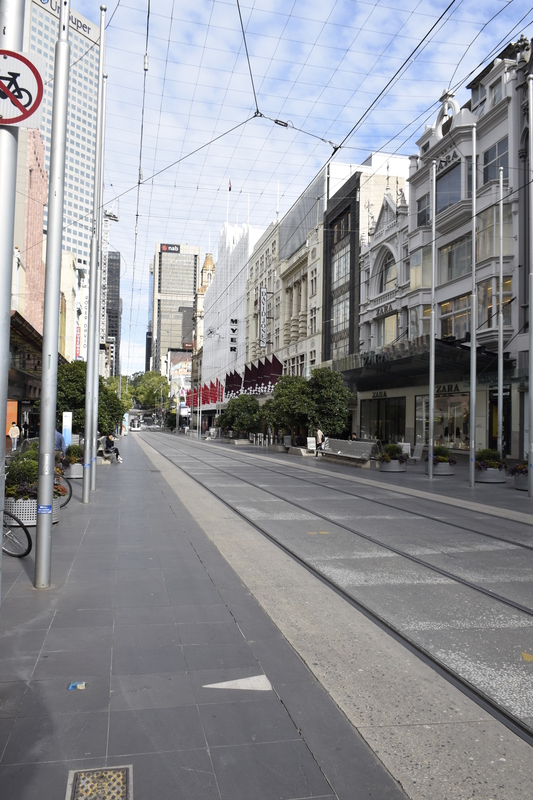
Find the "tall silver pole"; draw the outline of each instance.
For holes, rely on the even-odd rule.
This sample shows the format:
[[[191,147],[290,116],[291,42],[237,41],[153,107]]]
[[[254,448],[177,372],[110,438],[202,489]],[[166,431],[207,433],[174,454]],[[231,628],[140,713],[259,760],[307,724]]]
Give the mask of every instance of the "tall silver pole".
[[[477,380],[477,296],[476,273],[476,204],[477,182],[476,147],[476,123],[472,127],[472,280],[471,303],[471,324],[470,328],[471,334],[470,373],[470,416],[469,433],[470,437],[469,458],[469,483],[471,488],[475,488],[475,463],[476,441],[476,402]]]
[[[528,496],[533,498],[533,75],[527,75],[527,89],[529,104],[529,221],[529,306],[528,310],[529,328],[529,414],[528,459],[529,466],[528,473]]]
[[[431,203],[432,215],[432,257],[431,290],[430,333],[430,361],[429,384],[429,431],[428,454],[428,477],[431,481],[433,477],[434,422],[435,386],[435,293],[436,271],[436,160],[433,160],[431,173],[432,179],[432,199]]]
[[[499,280],[498,303],[498,384],[497,407],[497,448],[503,458],[505,454],[503,452],[503,168],[499,167],[499,226],[500,230],[499,243]]]
[[[39,452],[39,479],[38,484],[35,571],[34,588],[49,588],[51,579],[52,511],[54,482],[58,352],[60,290],[64,197],[65,163],[67,128],[70,48],[68,40],[70,0],[61,0],[59,30],[55,50],[54,81],[48,204],[48,230],[47,234],[43,334]]]
[[[94,385],[93,390],[94,401],[92,411],[92,429],[94,433],[91,457],[91,491],[96,491],[97,461],[97,443],[100,369],[100,328],[101,306],[102,265],[101,250],[101,243],[103,207],[103,177],[105,126],[106,83],[107,76],[103,74],[102,106],[98,121],[98,125],[100,129],[100,150],[98,184],[99,182],[98,199],[99,203],[97,225],[97,240],[98,248],[97,257],[96,290],[97,296],[96,300],[95,327],[95,364],[93,374]],[[99,39],[101,43],[100,56],[102,67],[104,65],[105,28],[102,28],[104,38]],[[101,6],[101,14],[105,18],[105,6]]]
[[[101,6],[100,43],[97,105],[97,122],[95,152],[95,164],[93,180],[93,208],[92,231],[90,254],[89,300],[87,363],[85,409],[84,469],[83,476],[82,503],[86,504],[90,502],[91,473],[96,471],[96,427],[93,423],[93,409],[95,401],[95,390],[94,371],[97,361],[99,340],[96,333],[96,321],[98,317],[97,299],[98,223],[98,215],[100,207],[99,188],[100,184],[101,130],[100,121],[102,112],[103,94],[103,50],[102,45],[105,35],[104,17],[105,7]]]
[[[7,417],[8,377],[10,362],[10,333],[12,276],[17,157],[18,151],[18,128],[0,125],[0,206],[2,210],[0,217],[0,418],[4,423]],[[20,52],[23,44],[24,0],[0,0],[0,48]],[[0,436],[0,522],[3,522],[5,476],[5,436]],[[0,569],[2,555],[0,547]]]

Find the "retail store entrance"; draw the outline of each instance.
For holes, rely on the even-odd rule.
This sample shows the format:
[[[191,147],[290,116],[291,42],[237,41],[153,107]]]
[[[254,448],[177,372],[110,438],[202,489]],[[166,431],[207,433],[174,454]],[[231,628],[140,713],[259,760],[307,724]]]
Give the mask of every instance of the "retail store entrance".
[[[385,398],[361,400],[360,433],[361,438],[367,438],[378,439],[385,443],[405,441],[406,397],[400,397]]]

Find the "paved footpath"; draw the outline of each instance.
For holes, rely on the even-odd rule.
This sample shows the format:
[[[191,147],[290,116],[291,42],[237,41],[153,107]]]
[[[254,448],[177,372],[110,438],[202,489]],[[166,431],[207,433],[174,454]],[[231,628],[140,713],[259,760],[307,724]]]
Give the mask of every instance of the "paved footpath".
[[[0,793],[1,800],[60,800],[80,797],[146,800],[295,800],[301,798],[402,800],[404,792],[312,674],[132,436],[121,443],[125,464],[99,468],[97,489],[88,505],[82,506],[80,481],[53,534],[52,588],[43,592],[33,589],[33,553],[22,561],[3,556],[0,637]],[[85,690],[68,690],[72,682],[85,682]]]

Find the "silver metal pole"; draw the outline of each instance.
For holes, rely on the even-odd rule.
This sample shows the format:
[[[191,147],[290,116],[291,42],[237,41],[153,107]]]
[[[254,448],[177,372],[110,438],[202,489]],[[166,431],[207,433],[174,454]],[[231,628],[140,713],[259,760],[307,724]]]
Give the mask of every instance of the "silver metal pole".
[[[499,244],[499,280],[498,303],[498,384],[497,407],[497,448],[503,458],[506,456],[503,452],[503,168],[499,167],[499,225],[500,229]]]
[[[98,223],[98,215],[100,207],[99,191],[100,181],[101,135],[100,121],[102,112],[103,92],[103,60],[102,43],[105,36],[104,17],[105,7],[101,7],[99,69],[97,107],[97,122],[95,152],[95,164],[93,180],[93,209],[92,232],[90,255],[89,294],[88,335],[85,413],[84,464],[83,478],[82,503],[86,504],[90,502],[91,473],[96,471],[96,425],[93,425],[93,408],[95,400],[94,391],[94,372],[98,351],[98,340],[96,330],[96,319],[98,319],[97,299]]]
[[[16,190],[16,177],[18,146],[18,128],[0,125],[0,206],[2,210],[0,218],[0,418],[5,422],[7,417],[8,377],[10,365],[10,332],[14,225]],[[24,0],[0,0],[0,49],[21,52],[23,44]],[[5,475],[6,437],[0,435],[0,522],[3,522]],[[0,547],[0,576],[2,556]]]
[[[35,571],[34,588],[49,588],[51,580],[52,511],[54,483],[58,353],[60,287],[63,223],[65,166],[70,55],[69,36],[69,22],[70,0],[62,0],[60,7],[59,31],[55,51],[53,102],[48,202],[48,223],[46,257],[43,333],[39,451],[39,479],[38,484]]]
[[[529,303],[528,310],[529,332],[529,385],[528,389],[529,405],[528,470],[528,496],[533,499],[533,75],[528,75],[529,124],[529,227],[529,241],[530,245],[529,264]]]
[[[470,370],[470,408],[469,417],[470,421],[469,428],[470,443],[469,452],[469,483],[471,488],[475,488],[475,464],[476,442],[476,402],[477,380],[477,298],[476,271],[476,204],[477,182],[476,147],[476,123],[472,127],[472,280],[471,303],[471,323],[470,327],[471,335]]]
[[[96,300],[95,327],[95,362],[93,374],[94,383],[93,392],[94,401],[92,409],[92,429],[94,433],[91,456],[91,491],[96,491],[97,463],[97,443],[98,421],[99,391],[100,363],[100,328],[102,277],[101,239],[103,215],[103,177],[105,121],[106,85],[107,77],[104,73],[102,88],[102,103],[101,112],[98,119],[98,124],[100,131],[100,152],[98,182],[99,186],[98,193],[97,241],[98,248],[97,253],[96,290],[97,296]],[[104,65],[105,28],[101,22],[100,55],[102,69]],[[105,23],[105,14],[106,6],[101,6],[101,14]]]
[[[436,160],[433,160],[431,173],[432,183],[432,200],[431,204],[432,214],[432,257],[431,290],[430,333],[430,360],[429,383],[429,431],[428,454],[428,477],[431,481],[433,477],[434,422],[435,388],[435,293],[436,271]]]

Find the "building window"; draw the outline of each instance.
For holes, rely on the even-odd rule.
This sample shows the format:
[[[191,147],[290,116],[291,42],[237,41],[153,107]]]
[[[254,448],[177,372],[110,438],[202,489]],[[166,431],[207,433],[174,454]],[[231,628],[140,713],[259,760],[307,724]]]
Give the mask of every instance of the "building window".
[[[392,343],[397,339],[398,323],[398,314],[393,314],[377,320],[377,347],[384,347]]]
[[[417,201],[417,227],[425,226],[430,224],[430,197],[429,193],[428,193],[418,200]]]
[[[490,103],[492,107],[501,101],[503,96],[502,89],[502,82],[501,78],[490,86]]]
[[[437,179],[437,184],[436,188],[437,196],[437,206],[436,213],[438,214],[450,206],[461,200],[461,165],[457,164],[456,166],[449,170]]]
[[[343,338],[336,341],[332,342],[332,359],[337,360],[344,357],[348,355],[349,349],[349,338]]]
[[[311,335],[316,334],[317,326],[317,309],[318,308],[314,307],[310,309],[310,319],[309,330]]]
[[[313,268],[310,273],[310,296],[312,296],[316,295],[317,291],[317,269]]]
[[[274,344],[275,350],[279,350],[280,346],[280,330],[281,329],[277,328],[275,329]]]
[[[274,256],[276,252],[276,241],[273,241],[271,246],[272,252],[272,256]]]
[[[493,328],[497,328],[498,323],[499,301],[499,277],[493,277],[478,284],[478,329],[485,330]],[[503,282],[503,317],[504,325],[512,325],[511,311],[512,285],[512,280],[510,276],[504,277]]]
[[[424,305],[411,308],[409,312],[409,339],[415,339],[426,334],[430,334],[430,327],[431,305]]]
[[[503,177],[508,179],[508,137],[506,136],[501,140],[486,151],[483,157],[483,179],[485,184],[489,181],[498,179],[498,171],[499,167],[503,167]]]
[[[431,286],[432,260],[431,246],[428,246],[411,253],[409,265],[410,283],[410,290],[415,290]]]
[[[471,107],[472,111],[476,116],[480,117],[483,115],[486,101],[486,87],[480,84],[472,89],[472,96]]]
[[[441,338],[444,339],[452,337],[456,339],[465,339],[467,334],[470,330],[470,303],[471,295],[467,294],[445,302],[440,305]]]
[[[493,206],[477,214],[476,219],[476,259],[478,262],[488,258],[499,256],[500,248],[500,240],[499,207]],[[503,206],[503,255],[513,255],[512,214],[511,207],[508,203]]]
[[[336,333],[348,328],[349,322],[349,296],[345,294],[333,300],[332,327],[332,333]]]
[[[440,284],[446,283],[471,271],[472,259],[472,240],[471,233],[461,238],[444,247],[439,249]]]
[[[316,350],[311,350],[309,356],[309,363],[310,367],[312,367],[316,365]]]
[[[336,288],[348,282],[349,281],[350,261],[350,249],[349,242],[348,242],[333,254],[332,265],[332,288]]]
[[[396,287],[397,283],[397,269],[394,257],[390,252],[384,260],[382,266],[379,279],[379,292],[380,294],[384,292],[389,291]]]

